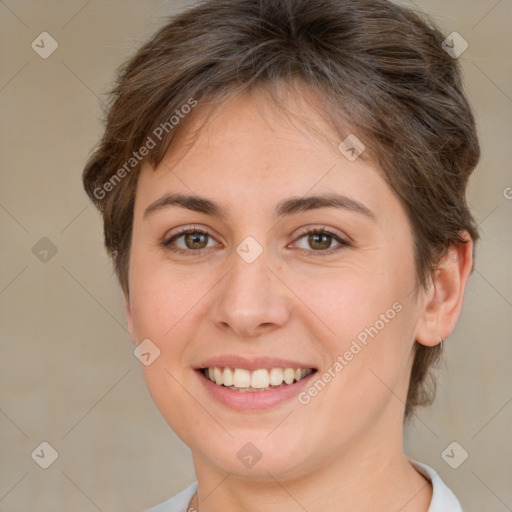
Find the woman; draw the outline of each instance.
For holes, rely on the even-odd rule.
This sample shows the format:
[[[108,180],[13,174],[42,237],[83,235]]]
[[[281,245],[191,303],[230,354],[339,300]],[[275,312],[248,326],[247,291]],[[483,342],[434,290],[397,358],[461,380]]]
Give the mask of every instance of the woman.
[[[441,33],[418,15],[384,0],[223,0],[203,2],[170,20],[121,68],[109,108],[104,136],[83,171],[84,188],[103,214],[105,241],[126,299],[127,321],[151,396],[169,425],[191,449],[197,482],[151,511],[352,511],[453,512],[462,510],[458,500],[432,468],[408,458],[402,451],[403,424],[418,406],[432,401],[430,371],[459,316],[478,233],[465,199],[466,183],[480,156],[473,115],[463,92],[458,62],[445,50]]]

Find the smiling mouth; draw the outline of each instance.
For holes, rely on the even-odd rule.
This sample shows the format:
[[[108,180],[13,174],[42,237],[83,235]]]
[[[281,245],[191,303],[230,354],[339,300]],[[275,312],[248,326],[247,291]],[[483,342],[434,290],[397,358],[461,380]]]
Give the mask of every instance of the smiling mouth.
[[[199,370],[207,379],[216,384],[225,388],[240,392],[256,392],[267,391],[281,387],[290,386],[317,371],[315,368],[278,368],[249,370],[241,368],[216,367],[203,368]]]

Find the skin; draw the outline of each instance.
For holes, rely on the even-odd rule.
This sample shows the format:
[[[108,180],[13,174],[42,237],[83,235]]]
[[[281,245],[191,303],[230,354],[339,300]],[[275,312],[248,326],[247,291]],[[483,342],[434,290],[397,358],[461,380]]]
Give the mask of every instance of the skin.
[[[324,135],[324,140],[312,136],[283,117],[256,91],[226,103],[191,139],[194,127],[199,127],[204,114],[199,104],[158,168],[144,164],[137,184],[129,275],[130,294],[125,305],[132,340],[137,344],[148,337],[162,351],[151,365],[142,367],[149,391],[166,421],[191,449],[198,482],[200,512],[234,511],[286,511],[307,510],[427,512],[432,494],[431,484],[412,467],[402,452],[403,414],[413,356],[414,340],[432,347],[451,333],[459,315],[465,287],[472,264],[472,243],[452,247],[427,290],[416,295],[413,240],[409,222],[401,203],[373,166],[359,158],[352,162],[326,144],[327,139],[337,146],[341,139],[308,105],[302,105],[310,120]],[[322,373],[349,348],[353,339],[397,302],[404,308],[306,405],[290,400],[266,411],[236,412],[212,400],[193,369],[208,357],[227,354],[284,357],[308,362]],[[330,207],[292,214],[276,221],[272,211],[282,199],[336,191],[362,203],[373,212],[374,218],[349,210]],[[211,200],[229,211],[225,219],[173,205],[144,216],[144,209],[166,193],[194,194]],[[177,254],[161,244],[180,228],[192,226],[207,230],[212,237],[203,239],[201,254]],[[351,243],[343,246],[331,237],[324,246],[299,232],[302,227],[325,227]],[[249,265],[235,250],[248,235],[257,240],[264,252]],[[247,469],[236,454],[250,440],[263,455],[256,465]],[[174,241],[174,247],[189,250],[184,236]],[[321,256],[325,246],[334,253]]]

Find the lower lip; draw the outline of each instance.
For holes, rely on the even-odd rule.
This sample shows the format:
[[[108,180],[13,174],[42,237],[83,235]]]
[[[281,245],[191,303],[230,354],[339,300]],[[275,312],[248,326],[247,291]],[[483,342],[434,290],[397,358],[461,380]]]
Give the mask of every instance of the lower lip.
[[[236,391],[216,384],[209,380],[200,370],[195,370],[200,380],[207,390],[215,400],[228,407],[238,410],[262,410],[271,408],[280,404],[296,396],[316,373],[315,372],[292,384],[284,384],[277,388],[265,391],[243,392]]]

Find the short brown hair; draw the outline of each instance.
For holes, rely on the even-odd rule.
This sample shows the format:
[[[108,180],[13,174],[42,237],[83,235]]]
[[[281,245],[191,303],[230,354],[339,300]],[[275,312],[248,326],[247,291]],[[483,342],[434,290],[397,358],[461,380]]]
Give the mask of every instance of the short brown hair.
[[[375,164],[406,209],[414,234],[417,285],[426,287],[441,259],[452,244],[464,243],[461,233],[466,230],[475,242],[480,237],[465,200],[467,181],[480,156],[474,117],[463,90],[459,63],[442,48],[444,36],[426,17],[385,0],[217,0],[202,2],[172,18],[119,69],[117,81],[109,97],[104,135],[85,167],[82,178],[85,190],[103,216],[105,245],[124,293],[129,296],[128,273],[135,193],[140,162],[147,160],[154,166],[160,163],[174,136],[185,123],[173,123],[172,118],[182,118],[191,100],[220,104],[226,97],[256,88],[265,88],[280,106],[274,87],[282,82],[289,87],[299,82],[312,90],[325,110],[325,116],[344,134],[341,122],[347,123],[367,148],[363,155]],[[431,403],[435,392],[435,382],[429,371],[440,355],[441,346],[428,347],[417,344],[411,376],[405,413],[407,419],[415,406]],[[139,148],[149,147],[149,137],[152,141],[151,150],[138,153]]]

